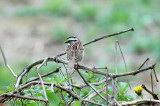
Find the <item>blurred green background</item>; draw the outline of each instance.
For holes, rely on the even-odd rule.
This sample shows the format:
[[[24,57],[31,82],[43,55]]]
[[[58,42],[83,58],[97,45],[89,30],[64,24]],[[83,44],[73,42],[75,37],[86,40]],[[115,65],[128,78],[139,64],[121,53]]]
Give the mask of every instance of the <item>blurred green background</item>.
[[[159,12],[160,12],[159,0],[87,0],[19,0],[0,0],[0,43],[2,47],[7,58],[8,62],[18,75],[23,69],[26,66],[30,63],[39,59],[47,57],[56,55],[65,51],[66,47],[64,42],[67,37],[71,35],[79,37],[83,43],[85,43],[97,37],[122,31],[132,27],[136,30],[134,32],[130,32],[114,37],[102,40],[98,42],[89,45],[85,47],[85,55],[83,60],[81,64],[85,64],[92,67],[94,66],[99,67],[109,66],[110,71],[114,72],[115,66],[115,42],[117,39],[120,43],[127,65],[128,71],[135,70],[143,63],[148,56],[150,59],[149,65],[157,63],[156,70],[159,71],[160,55],[159,50],[160,52],[160,16]],[[0,91],[6,90],[6,86],[13,85],[15,82],[15,80],[9,71],[4,65],[2,56],[0,56]],[[134,77],[128,77],[131,79],[129,81],[133,82],[133,87],[143,83],[147,84],[150,88],[149,72],[145,72]],[[118,72],[125,72],[125,66],[120,53],[118,49]],[[155,89],[159,89],[159,85],[154,81]],[[58,66],[55,65],[51,65],[51,71]],[[37,76],[33,69],[32,78]],[[125,81],[127,77],[125,77],[118,80]],[[47,71],[44,72],[50,71],[50,67]]]

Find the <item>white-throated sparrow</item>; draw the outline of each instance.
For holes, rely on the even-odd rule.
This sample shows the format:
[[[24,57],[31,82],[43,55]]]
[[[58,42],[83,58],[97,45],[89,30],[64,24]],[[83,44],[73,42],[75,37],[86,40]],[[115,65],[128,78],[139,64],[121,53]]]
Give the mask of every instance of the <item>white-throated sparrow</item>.
[[[67,58],[70,64],[71,63],[73,66],[76,62],[77,63],[82,60],[84,49],[84,48],[81,42],[77,37],[71,36],[67,38],[65,42],[66,44],[67,42],[67,51],[66,49]]]

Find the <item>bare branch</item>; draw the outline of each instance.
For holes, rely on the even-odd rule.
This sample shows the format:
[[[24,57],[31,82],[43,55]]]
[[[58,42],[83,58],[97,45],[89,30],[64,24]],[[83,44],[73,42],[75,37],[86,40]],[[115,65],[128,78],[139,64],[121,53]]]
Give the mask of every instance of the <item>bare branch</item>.
[[[158,81],[159,83],[158,77],[157,79],[157,75],[154,67],[153,70],[157,83]]]
[[[25,99],[37,101],[45,102],[46,104],[47,100],[33,97],[27,97],[15,94],[5,94],[0,97],[9,97],[9,98],[13,97]]]
[[[135,75],[141,72],[143,72],[154,68],[155,66],[155,64],[151,66],[143,69],[137,70],[130,72],[121,73],[115,74],[108,73],[101,71],[98,70],[94,68],[91,68],[84,66],[79,65],[75,66],[79,68],[77,69],[82,69],[90,71],[94,73],[99,74],[106,76],[108,74],[109,77],[117,78],[118,77],[126,76],[131,75]]]
[[[42,78],[39,72],[39,69],[47,62],[48,58],[44,59],[44,60],[41,65],[39,65],[36,69],[38,75],[43,89],[44,95],[46,100],[48,101],[48,99],[44,85],[43,79]]]
[[[39,60],[35,62],[28,65],[19,75],[17,79],[17,81],[15,85],[16,89],[17,89],[21,81],[23,76],[30,71],[33,67],[42,63],[42,61],[43,63],[45,59],[40,59],[42,60]],[[57,60],[56,57],[51,57],[53,58],[47,57],[47,58],[46,62],[51,61],[59,63],[67,64],[68,62],[68,61],[61,59],[58,58]]]
[[[7,62],[5,55],[0,45],[0,50],[2,54],[2,56],[4,60],[5,65],[11,72],[13,76],[17,79],[17,76],[12,69]]]
[[[138,69],[141,69],[148,60],[149,62],[149,58],[147,58],[144,62]]]
[[[116,98],[114,97],[115,91],[115,79],[114,78],[110,78],[112,79],[112,90],[113,88],[112,94],[112,98]]]
[[[155,64],[151,66],[150,67],[138,70],[130,72],[122,73],[116,74],[118,75],[114,74],[112,76],[113,78],[122,77],[122,76],[135,75],[141,72],[143,72],[154,68],[155,66]]]
[[[108,104],[108,74],[106,74],[106,96],[107,106]],[[106,68],[106,72],[108,73],[108,68]]]
[[[116,45],[117,43],[116,47],[116,49],[118,44],[119,48],[119,49],[121,53],[123,61],[124,61],[126,71],[127,73],[127,67],[125,59],[120,45],[118,40],[117,42],[116,40]],[[117,48],[116,51],[117,53]],[[117,60],[115,61],[117,62]],[[117,63],[115,64],[117,65]],[[117,57],[116,56],[116,58],[117,58]],[[118,66],[116,66],[116,67],[117,67]],[[116,74],[117,74],[117,73],[116,72]]]
[[[127,102],[123,102],[122,101],[121,106],[126,106],[140,104],[144,104],[149,103],[147,104],[151,103],[155,103],[160,104],[160,101],[158,100],[150,99],[146,99],[144,100],[136,100]]]
[[[86,98],[84,99],[89,100],[90,100],[96,96],[97,94],[98,93],[94,92],[92,93]],[[106,88],[102,88],[96,91],[99,93],[102,93],[105,89]]]
[[[152,72],[150,73],[151,81],[152,92],[154,92],[153,83],[153,81]]]
[[[159,100],[158,95],[146,88],[147,87],[143,84],[142,83],[142,88],[148,92],[148,93],[152,95],[154,99]]]
[[[117,35],[119,35],[126,32],[133,31],[135,30],[132,28],[128,28],[130,29],[126,30],[116,33],[104,36],[103,36],[99,38],[94,39],[89,42],[84,44],[83,46],[85,46],[97,41],[101,40],[105,38],[111,37]]]

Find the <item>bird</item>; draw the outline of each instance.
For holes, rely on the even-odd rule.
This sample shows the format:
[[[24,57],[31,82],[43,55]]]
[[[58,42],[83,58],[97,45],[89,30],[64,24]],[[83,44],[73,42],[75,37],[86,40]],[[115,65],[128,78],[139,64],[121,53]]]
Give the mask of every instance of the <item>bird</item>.
[[[69,62],[68,66],[73,68],[75,63],[78,64],[78,62],[80,62],[82,60],[84,52],[84,48],[81,41],[76,37],[75,36],[71,36],[67,38],[66,39],[65,43],[67,44],[67,48],[66,52],[67,56],[67,59]]]

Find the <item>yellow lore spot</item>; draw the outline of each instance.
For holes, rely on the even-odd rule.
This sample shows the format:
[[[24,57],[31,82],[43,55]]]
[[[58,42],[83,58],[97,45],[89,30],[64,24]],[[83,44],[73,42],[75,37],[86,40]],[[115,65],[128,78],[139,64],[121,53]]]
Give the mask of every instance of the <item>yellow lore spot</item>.
[[[142,91],[143,89],[141,85],[134,88],[135,93],[139,96],[142,95]]]
[[[71,39],[66,39],[66,43],[67,42]]]

